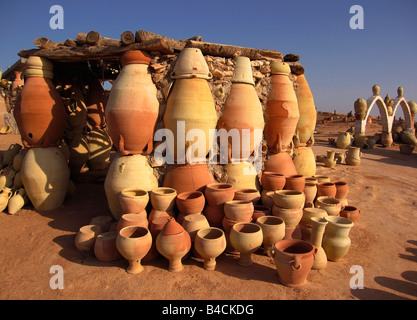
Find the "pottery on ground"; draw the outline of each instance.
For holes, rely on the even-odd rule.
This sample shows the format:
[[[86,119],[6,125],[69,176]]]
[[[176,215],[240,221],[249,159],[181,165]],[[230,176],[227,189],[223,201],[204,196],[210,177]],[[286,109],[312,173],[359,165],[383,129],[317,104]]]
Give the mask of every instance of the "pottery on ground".
[[[302,146],[293,149],[293,161],[298,174],[298,175],[309,176],[313,176],[316,172],[316,161],[314,153],[311,147],[308,146],[304,147],[300,147]]]
[[[170,216],[163,216],[154,219],[150,222],[149,229],[151,233],[153,239],[151,248],[146,255],[142,260],[144,262],[148,262],[153,261],[158,258],[160,254],[159,253],[156,247],[156,239],[159,233],[163,228],[165,224],[169,221]]]
[[[312,225],[311,218],[315,217],[319,218],[323,218],[328,216],[327,211],[323,209],[317,208],[304,208],[303,211],[303,215],[299,223],[302,235],[302,239],[306,241],[310,240]]]
[[[238,262],[239,265],[244,266],[248,266],[252,264],[251,256],[262,244],[263,240],[263,236],[262,229],[259,225],[252,223],[243,223],[236,223],[232,228],[229,236],[231,245],[239,252],[240,256]]]
[[[208,228],[210,227],[209,223],[207,219],[204,215],[200,214],[190,214],[185,216],[183,221],[182,224],[183,228],[188,232],[191,238],[191,241],[194,242],[197,231],[204,228]]]
[[[358,166],[360,165],[362,153],[361,154],[360,148],[356,147],[349,147],[347,152],[345,162],[346,160],[346,164],[354,166]]]
[[[10,188],[6,187],[5,187],[1,190],[0,191],[0,212],[2,212],[7,208],[9,201],[13,194],[13,193]]]
[[[305,177],[302,175],[291,175],[286,177],[286,181],[284,189],[289,190],[295,190],[303,192],[304,191],[305,183]]]
[[[263,244],[264,254],[268,255],[272,254],[270,252],[271,247],[277,242],[283,239],[285,235],[285,223],[283,219],[279,217],[273,216],[261,216],[256,220],[256,224],[260,225],[262,229],[263,237]]]
[[[292,208],[292,209],[277,207],[279,206],[274,205],[272,209],[272,215],[280,218],[284,220],[286,228],[295,228],[299,223],[303,215],[303,209],[302,207],[298,208]]]
[[[98,235],[96,238],[94,246],[94,254],[98,261],[114,261],[119,259],[122,257],[116,246],[117,233],[114,231],[107,231],[109,232],[104,232]]]
[[[99,216],[93,217],[88,224],[91,225],[98,225],[101,229],[103,232],[107,232],[111,229],[110,228],[114,221],[113,217],[106,215],[101,215]]]
[[[205,197],[209,206],[215,207],[218,206],[223,206],[225,202],[233,200],[235,193],[233,185],[228,183],[211,183],[213,184],[208,184],[205,189]]]
[[[340,216],[346,218],[350,220],[354,223],[356,224],[360,214],[360,210],[356,207],[354,206],[348,205],[344,207],[343,208],[340,212]]]
[[[335,197],[337,191],[336,186],[334,183],[330,182],[321,182],[317,184],[317,197],[324,196]]]
[[[347,182],[340,180],[332,182],[335,184],[336,188],[336,193],[334,197],[340,199],[338,200],[346,199],[349,191],[349,187],[347,183]]]
[[[326,226],[328,223],[325,218],[315,217],[311,217],[310,221],[312,225],[311,236],[309,242],[314,245],[317,249],[314,259],[314,263],[312,269],[318,270],[325,269],[327,265],[327,256],[322,246],[322,241]]]
[[[335,216],[329,216],[325,218],[328,222],[323,238],[322,246],[326,253],[328,260],[335,261],[340,261],[348,252],[351,245],[351,240],[349,237],[349,233],[354,224],[352,221],[346,218]]]
[[[25,191],[24,188],[18,188],[20,189],[16,190],[10,198],[8,202],[7,208],[7,212],[10,214],[16,214],[28,201],[28,199]]]
[[[87,253],[93,250],[96,238],[102,231],[100,227],[96,225],[86,225],[82,227],[78,230],[78,231],[74,241],[75,246],[78,251]]]
[[[121,209],[123,213],[139,213],[146,209],[149,201],[149,195],[147,190],[140,189],[136,188],[126,188],[121,191],[119,195],[119,200]]]
[[[281,190],[283,189],[285,185],[286,179],[284,175],[279,173],[264,171],[261,178],[262,187],[264,190],[268,190],[272,191]]]
[[[132,213],[126,213],[128,214],[123,214],[118,221],[117,225],[116,226],[116,233],[120,233],[118,232],[125,227],[130,226],[141,226],[147,228],[148,228],[149,224],[147,217],[143,215]]]
[[[317,179],[317,183],[324,182],[331,182],[331,181],[330,177],[323,175],[316,175],[313,177]]]
[[[321,197],[317,197],[315,204],[315,208],[320,208],[326,210],[329,216],[339,216],[339,214],[342,208],[342,205],[339,199],[333,197],[325,196],[319,196]]]
[[[278,190],[274,192],[273,199],[274,203],[277,207],[291,209],[299,208],[303,208],[305,203],[305,196],[303,191],[291,190]]]
[[[181,213],[185,216],[193,214],[201,214],[205,206],[205,199],[204,194],[200,191],[190,191],[188,192],[184,192],[177,195],[176,202],[178,208]]]
[[[222,254],[226,248],[226,238],[224,232],[218,228],[210,227],[208,228],[203,228],[197,231],[195,238],[194,247],[197,252],[204,260],[204,269],[209,270],[214,270],[216,265],[216,258]]]
[[[231,220],[242,221],[250,221],[252,218],[253,213],[254,209],[253,203],[251,201],[243,200],[233,200],[225,203],[224,208],[224,213],[225,217]]]

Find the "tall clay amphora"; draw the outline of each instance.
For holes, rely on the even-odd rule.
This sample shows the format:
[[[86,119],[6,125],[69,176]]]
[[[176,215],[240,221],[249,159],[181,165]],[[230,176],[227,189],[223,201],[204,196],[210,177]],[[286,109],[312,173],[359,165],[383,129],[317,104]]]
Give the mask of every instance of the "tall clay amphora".
[[[301,75],[297,76],[296,82],[297,86],[296,85],[295,91],[297,99],[300,116],[297,125],[296,130],[298,135],[299,141],[303,147],[313,136],[316,124],[317,114],[316,110],[313,96],[308,83],[304,74]]]
[[[135,155],[123,156],[117,153],[115,157],[112,161],[107,174],[104,185],[108,205],[114,218],[118,221],[123,212],[119,201],[119,195],[122,190],[128,188],[138,188],[149,191],[158,187],[158,183],[157,178],[153,175],[153,170],[150,166],[146,157],[142,155]]]
[[[283,151],[290,149],[300,115],[296,94],[293,87],[293,84],[289,78],[289,75],[291,71],[289,65],[283,62],[277,61],[271,61],[271,89],[267,100],[265,130],[265,138],[267,142],[268,150],[275,151],[278,143],[279,136],[281,136],[281,143]]]
[[[167,156],[176,163],[183,164],[187,161],[189,163],[205,160],[207,155],[213,146],[214,136],[210,135],[210,131],[216,129],[217,117],[214,100],[207,79],[193,74],[184,73],[176,78],[172,87],[168,95],[166,110],[163,118],[165,127],[173,133],[174,142],[167,145]],[[193,48],[185,48],[193,50],[183,50],[178,58],[175,68],[179,62],[182,65],[193,65],[193,60],[200,61],[196,65],[208,67],[200,50]],[[188,158],[186,153],[188,149]]]
[[[224,106],[223,113],[217,124],[217,130],[225,129],[228,132],[233,129],[237,129],[239,133],[239,142],[229,136],[229,155],[236,159],[246,160],[251,156],[254,151],[262,142],[262,135],[264,127],[264,122],[262,105],[256,92],[253,79],[250,59],[246,57],[234,57],[235,64],[236,64],[230,93],[225,102]]]
[[[61,150],[56,147],[49,147],[47,148],[30,148],[26,153],[23,160],[21,170],[21,179],[27,195],[34,207],[39,211],[46,211],[58,208],[63,204],[68,188],[70,173],[67,163]]]
[[[14,73],[15,77],[12,83],[11,91],[12,95],[12,96],[16,96],[17,90],[19,86],[23,86],[24,84],[24,82],[22,78],[21,79],[22,72],[17,70],[15,70]]]
[[[301,175],[308,177],[314,176],[316,173],[316,163],[315,156],[313,152],[311,147],[307,147],[301,146],[302,147],[294,148],[293,158],[293,162],[297,171],[298,174]]]
[[[67,116],[61,97],[52,81],[53,75],[52,71],[53,67],[52,63],[46,59],[34,56],[30,56],[27,60],[25,74],[26,78],[25,85],[16,100],[14,112],[14,116],[22,138],[22,143],[28,147],[49,147],[58,145],[64,134],[65,125]]]
[[[159,102],[157,98],[157,90],[152,80],[148,67],[151,59],[149,55],[139,50],[126,51],[122,56],[120,60],[123,67],[112,87],[107,103],[105,111],[109,134],[118,152],[123,155],[136,154],[150,154],[153,150],[153,146],[154,130],[159,111]]]

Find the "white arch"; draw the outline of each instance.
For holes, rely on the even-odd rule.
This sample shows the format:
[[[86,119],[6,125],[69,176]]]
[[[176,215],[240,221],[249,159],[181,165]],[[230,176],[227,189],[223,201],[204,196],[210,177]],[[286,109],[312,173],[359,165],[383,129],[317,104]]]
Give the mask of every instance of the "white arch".
[[[399,97],[395,98],[393,108],[393,118],[399,106],[401,106],[402,110],[403,110],[405,121],[405,129],[413,129],[411,110],[406,99],[402,96],[397,96]]]
[[[355,132],[365,133],[366,126],[367,120],[374,105],[377,105],[381,116],[382,122],[382,131],[387,132],[391,132],[392,123],[386,105],[384,101],[380,95],[373,95],[366,100],[367,104],[367,110],[366,114],[365,119],[359,119],[355,120]]]

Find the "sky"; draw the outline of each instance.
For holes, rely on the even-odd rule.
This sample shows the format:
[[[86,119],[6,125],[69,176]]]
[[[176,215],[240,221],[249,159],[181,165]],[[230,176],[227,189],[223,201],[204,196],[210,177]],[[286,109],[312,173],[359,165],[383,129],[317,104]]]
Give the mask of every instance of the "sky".
[[[123,31],[145,30],[179,40],[199,35],[203,41],[261,49],[274,49],[284,54],[293,53],[300,55],[300,62],[305,69],[305,75],[314,96],[316,108],[320,111],[347,113],[353,110],[354,101],[359,98],[366,99],[372,95],[371,87],[377,83],[381,88],[381,96],[388,94],[393,98],[397,96],[397,88],[402,85],[406,100],[417,100],[417,0],[365,0],[294,0],[290,1],[274,0],[193,0],[159,1],[127,0],[16,0],[10,1],[0,0],[1,25],[0,68],[5,71],[19,59],[18,52],[24,49],[36,48],[32,41],[37,38],[46,37],[56,42],[62,42],[69,38],[74,39],[79,32],[97,31],[102,36],[119,39]],[[52,5],[61,5],[64,13],[63,29],[51,29],[50,22],[56,12],[49,13]],[[349,12],[353,5],[360,5],[363,9],[363,29],[351,29],[350,20],[356,18],[357,11]],[[377,115],[379,111],[373,110],[371,114]]]

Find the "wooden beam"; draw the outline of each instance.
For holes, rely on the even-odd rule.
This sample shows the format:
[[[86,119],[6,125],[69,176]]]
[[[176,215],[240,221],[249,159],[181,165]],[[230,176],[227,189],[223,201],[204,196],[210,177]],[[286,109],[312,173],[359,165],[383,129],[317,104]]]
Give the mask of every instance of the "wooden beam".
[[[41,37],[34,40],[33,42],[38,48],[43,49],[51,49],[56,47],[57,45],[55,42],[45,37]]]
[[[138,43],[151,40],[154,39],[161,39],[165,41],[171,48],[175,50],[180,51],[184,48],[187,42],[185,41],[180,41],[170,38],[154,33],[147,31],[142,30],[138,30],[135,34],[135,42]]]
[[[134,34],[130,31],[126,31],[122,33],[120,40],[121,44],[125,46],[127,45],[131,45],[131,44],[135,43],[135,38]]]
[[[77,44],[81,45],[98,46],[121,46],[120,40],[110,38],[106,37],[102,37],[95,31],[91,31],[87,34],[83,33],[78,33],[76,37],[76,40]]]

